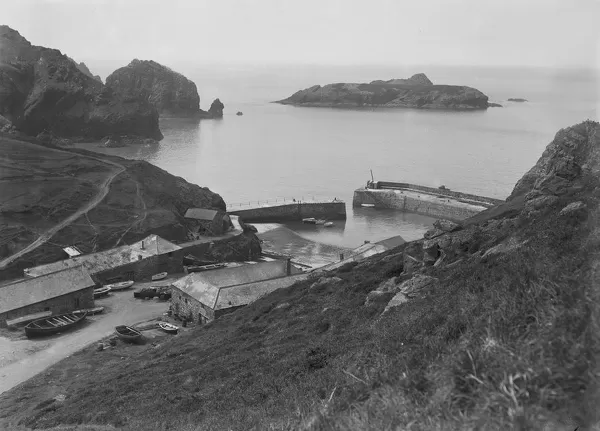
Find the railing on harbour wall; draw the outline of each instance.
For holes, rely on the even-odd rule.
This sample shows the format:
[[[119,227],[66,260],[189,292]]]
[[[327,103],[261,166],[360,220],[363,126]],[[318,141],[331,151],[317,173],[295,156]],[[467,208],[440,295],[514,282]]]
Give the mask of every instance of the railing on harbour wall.
[[[269,199],[252,201],[227,204],[227,210],[234,210],[248,208],[259,207],[265,205],[273,206],[274,205],[281,205],[303,203],[301,204],[338,202],[344,202],[343,200],[336,197],[325,197],[309,195],[310,196],[302,196],[289,198],[287,197],[280,197]]]

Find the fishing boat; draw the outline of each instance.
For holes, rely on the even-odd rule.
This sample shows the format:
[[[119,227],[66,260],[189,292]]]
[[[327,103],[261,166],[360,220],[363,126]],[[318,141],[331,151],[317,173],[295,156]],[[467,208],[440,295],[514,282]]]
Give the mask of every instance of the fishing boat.
[[[70,313],[47,317],[30,322],[25,327],[26,336],[29,338],[51,335],[69,330],[81,323],[86,318],[87,313],[72,312]]]
[[[324,225],[326,222],[326,220],[318,219],[315,224],[320,225]]]
[[[238,116],[242,116],[244,114],[240,111],[239,111],[235,114]]]
[[[166,278],[168,274],[167,272],[162,272],[157,274],[156,274],[152,276],[152,281],[154,281],[161,280]]]
[[[170,334],[177,334],[179,328],[176,326],[166,322],[159,322],[158,325],[162,330]]]
[[[127,289],[133,285],[135,281],[128,280],[130,281],[125,281],[104,286],[104,287],[108,287],[113,291],[118,291]]]
[[[111,287],[109,286],[102,286],[102,287],[94,289],[93,294],[94,299],[96,299],[100,297],[108,295],[111,290]]]
[[[317,220],[316,219],[311,217],[312,218],[306,218],[302,219],[302,222],[308,224],[316,224],[317,222]]]
[[[324,227],[330,227],[334,225],[333,222],[326,222],[325,224],[324,222]]]
[[[72,312],[75,313],[82,313],[86,312],[88,316],[102,313],[104,311],[104,307],[100,306],[98,307],[97,307],[86,309],[79,310]]]
[[[44,311],[40,312],[31,314],[10,320],[5,321],[8,327],[29,323],[34,320],[36,320],[53,315],[51,311]]]
[[[121,325],[114,328],[118,336],[124,341],[134,343],[138,343],[142,340],[142,336],[141,332],[133,328],[123,325]]]

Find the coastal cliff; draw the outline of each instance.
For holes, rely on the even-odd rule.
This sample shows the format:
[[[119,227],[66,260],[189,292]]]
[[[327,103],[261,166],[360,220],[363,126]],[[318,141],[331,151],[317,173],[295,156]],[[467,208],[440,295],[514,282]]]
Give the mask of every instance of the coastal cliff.
[[[106,85],[121,94],[141,97],[151,103],[157,110],[161,116],[210,118],[219,117],[212,109],[207,112],[200,109],[200,98],[198,94],[196,84],[181,74],[157,62],[134,59],[129,65],[118,69],[106,78]],[[222,106],[220,116],[222,116]]]
[[[7,26],[0,26],[0,114],[10,121],[18,130],[34,136],[42,132],[47,132],[59,137],[76,137],[83,140],[94,140],[110,135],[124,134],[159,140],[163,137],[159,129],[157,111],[151,104],[140,98],[128,95],[123,96],[106,87],[90,73],[81,70],[82,66],[62,53],[58,50],[32,45],[16,31]]]
[[[6,165],[0,172],[3,198],[0,216],[0,262],[33,242],[40,234],[80,211],[83,206],[106,193],[101,201],[53,235],[49,242],[24,255],[5,268],[0,268],[0,279],[21,276],[23,268],[63,259],[62,246],[75,245],[84,252],[99,251],[139,240],[150,234],[158,234],[170,240],[189,240],[184,214],[191,207],[225,210],[226,206],[221,196],[208,189],[190,183],[144,161],[132,160],[80,150],[68,150],[42,145],[37,139],[0,134],[0,152]]]
[[[75,423],[158,430],[156,424],[207,429],[280,429],[325,430],[409,428],[418,423],[421,429],[590,429],[600,421],[597,353],[600,349],[600,284],[598,278],[600,179],[600,124],[588,121],[560,131],[535,166],[517,183],[509,200],[459,224],[439,220],[424,238],[327,273],[318,273],[288,288],[280,289],[208,325],[133,350],[121,343],[108,353],[87,349],[0,396],[0,405],[5,421],[37,429]],[[134,356],[140,367],[122,359]]]
[[[434,85],[424,73],[414,75],[408,79],[394,79],[387,81],[378,80],[367,83],[336,83],[323,86],[317,85],[297,92],[285,99],[275,102],[282,104],[300,106],[352,108],[364,108],[368,107],[395,108],[434,109],[451,110],[479,110],[488,108],[488,97],[477,89],[465,86],[441,85]]]

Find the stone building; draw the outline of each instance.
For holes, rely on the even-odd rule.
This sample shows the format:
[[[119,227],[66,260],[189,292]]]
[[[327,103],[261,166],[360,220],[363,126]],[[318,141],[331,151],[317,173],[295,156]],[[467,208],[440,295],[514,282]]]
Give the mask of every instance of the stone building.
[[[18,281],[0,287],[0,327],[6,327],[8,321],[32,314],[47,311],[57,314],[65,313],[79,309],[90,308],[94,306],[93,290],[95,283],[82,265],[60,270],[52,273]]]
[[[23,270],[26,277],[36,277],[81,265],[85,268],[95,281],[99,283],[110,283],[128,280],[137,281],[147,279],[153,275],[162,272],[174,273],[183,272],[183,260],[184,250],[179,246],[156,235],[151,235],[135,243],[100,252],[77,256],[67,259]]]
[[[217,210],[198,208],[189,208],[186,212],[184,217],[187,219],[193,233],[201,235],[213,236],[217,236],[221,235],[233,226],[229,216],[225,212]]]
[[[212,270],[203,272],[193,273],[176,281],[172,285],[171,307],[173,314],[181,318],[185,318],[198,324],[206,323],[246,305],[275,290],[289,286],[307,276],[300,270],[291,265],[290,260],[278,260],[270,262],[264,262],[244,265],[237,267]]]

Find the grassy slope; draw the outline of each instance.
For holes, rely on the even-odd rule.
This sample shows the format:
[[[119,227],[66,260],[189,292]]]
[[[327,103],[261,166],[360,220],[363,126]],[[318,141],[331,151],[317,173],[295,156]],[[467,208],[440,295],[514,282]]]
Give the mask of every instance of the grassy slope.
[[[125,160],[119,157],[103,155],[83,150],[60,150],[68,153],[54,151],[54,147],[41,145],[36,139],[23,137],[15,138],[0,135],[0,147],[2,154],[0,161],[0,193],[6,198],[9,194],[12,199],[3,201],[0,216],[0,259],[25,247],[42,232],[74,212],[97,193],[97,185],[116,168],[84,156],[88,155],[124,165],[127,169],[113,181],[108,195],[99,205],[56,234],[50,241],[19,259],[7,269],[0,272],[0,279],[22,276],[22,268],[57,260],[65,257],[62,247],[76,245],[85,252],[98,251],[138,240],[151,233],[166,235],[170,239],[185,240],[187,231],[183,225],[183,214],[191,206],[224,208],[225,204],[219,195],[202,189],[145,162]],[[40,177],[40,182],[23,182],[23,178],[31,178],[34,174]]]
[[[430,268],[426,271],[442,280],[439,287],[379,317],[385,302],[363,306],[367,293],[403,270],[398,250],[340,270],[337,274],[343,281],[312,288],[309,281],[275,292],[244,309],[186,335],[167,340],[159,347],[121,347],[113,353],[85,351],[0,397],[1,415],[13,424],[38,427],[83,423],[110,424],[134,430],[262,429],[395,429],[399,426],[414,429],[541,429],[545,421],[566,419],[589,424],[598,420],[596,359],[599,351],[599,280],[595,267],[600,246],[598,192],[577,197],[587,201],[591,213],[585,223],[557,217],[560,206],[534,220],[518,217],[516,227],[503,227],[520,240],[529,239],[529,243],[514,251],[482,260],[476,249],[485,250],[506,236],[508,231],[490,231],[486,242],[470,248],[470,257],[451,267]],[[49,400],[60,393],[69,396],[62,404]]]

